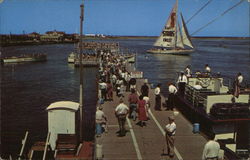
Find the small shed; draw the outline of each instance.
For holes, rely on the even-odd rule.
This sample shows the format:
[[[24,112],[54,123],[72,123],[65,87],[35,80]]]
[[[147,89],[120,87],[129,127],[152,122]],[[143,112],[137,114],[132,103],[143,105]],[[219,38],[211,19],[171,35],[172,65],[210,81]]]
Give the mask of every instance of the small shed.
[[[79,111],[79,103],[74,102],[70,101],[58,101],[60,102],[56,102],[49,105],[46,110],[48,111],[48,132],[50,132],[51,133],[49,142],[51,146],[52,150],[54,150],[56,146],[57,135],[60,134],[77,134],[76,132],[78,128],[77,119]]]

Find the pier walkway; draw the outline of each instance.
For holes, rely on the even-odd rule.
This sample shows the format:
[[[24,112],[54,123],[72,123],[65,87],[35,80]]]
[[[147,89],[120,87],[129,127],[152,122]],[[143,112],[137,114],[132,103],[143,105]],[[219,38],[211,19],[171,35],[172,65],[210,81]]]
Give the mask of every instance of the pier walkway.
[[[165,108],[162,108],[162,111],[155,111],[154,109],[155,101],[154,90],[150,88],[149,93],[150,103],[151,105],[149,114],[151,119],[146,122],[146,126],[142,127],[136,124],[138,120],[134,121],[127,118],[126,123],[126,136],[120,137],[116,133],[119,129],[118,121],[114,114],[116,106],[119,104],[119,98],[114,94],[114,101],[106,101],[103,105],[103,110],[107,117],[108,121],[108,133],[103,133],[101,137],[96,138],[96,144],[102,145],[103,160],[166,160],[171,159],[166,155],[162,155],[163,151],[163,148],[165,148],[165,133],[164,128],[167,123],[168,125],[168,116],[175,114],[175,122],[177,126],[176,134],[175,139],[175,155],[173,160],[201,160],[203,148],[206,142],[205,138],[199,134],[194,134],[192,131],[193,128],[189,121],[184,118],[182,114],[177,111],[165,111]],[[143,86],[144,79],[137,79],[137,89],[138,95],[142,84]],[[124,103],[128,105],[128,98],[129,92],[124,93]],[[162,95],[162,102],[165,102],[165,99]]]

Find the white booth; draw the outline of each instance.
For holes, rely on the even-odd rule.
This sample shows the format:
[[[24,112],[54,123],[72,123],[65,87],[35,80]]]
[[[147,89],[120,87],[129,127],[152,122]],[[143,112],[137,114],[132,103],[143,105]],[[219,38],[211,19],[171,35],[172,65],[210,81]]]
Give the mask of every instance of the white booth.
[[[52,150],[55,150],[57,137],[58,134],[76,134],[77,125],[76,123],[77,115],[79,108],[79,103],[74,102],[70,101],[58,101],[60,102],[56,102],[49,105],[46,110],[48,111],[48,132],[52,133],[51,134],[50,137],[49,142],[51,146]]]

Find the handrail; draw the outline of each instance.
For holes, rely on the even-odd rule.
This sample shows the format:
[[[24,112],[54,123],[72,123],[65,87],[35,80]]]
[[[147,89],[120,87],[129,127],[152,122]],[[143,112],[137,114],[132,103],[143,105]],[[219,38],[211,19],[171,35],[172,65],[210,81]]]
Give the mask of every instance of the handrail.
[[[30,132],[26,131],[24,139],[22,141],[22,147],[18,157],[19,157],[18,160],[21,160],[21,155],[22,157],[23,152],[26,142],[28,135],[28,133]]]
[[[45,160],[46,158],[47,149],[49,142],[50,136],[50,132],[48,132],[45,144],[44,150],[43,159],[41,160]]]

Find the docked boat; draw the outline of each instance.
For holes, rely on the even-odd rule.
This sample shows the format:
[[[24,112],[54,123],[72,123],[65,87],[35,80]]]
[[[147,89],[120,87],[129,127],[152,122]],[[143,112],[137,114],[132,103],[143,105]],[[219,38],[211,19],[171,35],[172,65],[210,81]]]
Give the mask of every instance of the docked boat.
[[[209,136],[214,134],[217,140],[221,142],[221,143],[225,149],[230,151],[234,154],[246,156],[248,153],[248,142],[243,140],[249,138],[249,133],[246,129],[249,127],[250,119],[250,93],[249,89],[245,89],[237,90],[238,86],[236,84],[232,89],[228,86],[224,85],[224,79],[220,76],[211,76],[206,74],[203,74],[188,78],[188,82],[185,87],[185,90],[178,90],[179,93],[177,97],[176,106],[191,122],[199,124],[202,132]],[[229,152],[225,152],[228,154]]]
[[[135,63],[136,59],[136,55],[134,54],[128,54],[130,55],[125,55],[124,58],[128,63]]]
[[[164,54],[183,55],[188,55],[193,52],[194,52],[194,47],[193,45],[186,26],[183,16],[180,13],[182,24],[182,28],[180,32],[180,27],[178,21],[178,11],[177,13],[178,7],[178,0],[176,0],[176,3],[173,8],[168,19],[167,20],[166,24],[165,24],[160,36],[157,39],[154,44],[154,48],[147,50],[148,53],[160,54]]]
[[[72,52],[69,54],[67,61],[68,59],[68,63],[74,63],[76,58],[76,53]]]
[[[26,55],[16,56],[2,58],[2,62],[5,63],[14,63],[29,62],[37,62],[46,61],[47,59],[47,55],[45,54],[24,54]]]

